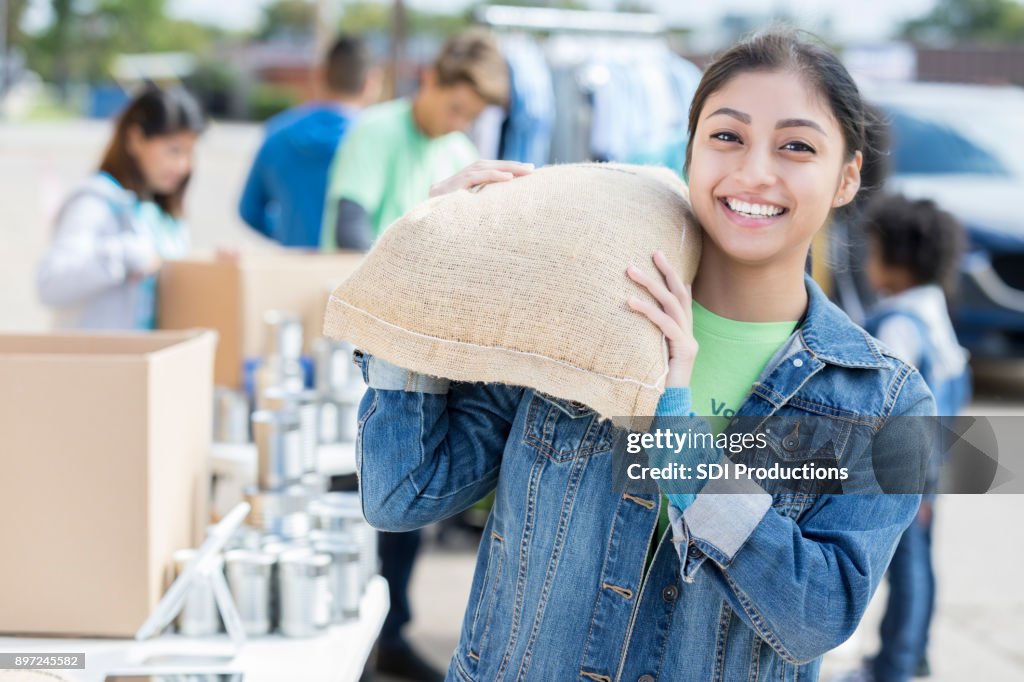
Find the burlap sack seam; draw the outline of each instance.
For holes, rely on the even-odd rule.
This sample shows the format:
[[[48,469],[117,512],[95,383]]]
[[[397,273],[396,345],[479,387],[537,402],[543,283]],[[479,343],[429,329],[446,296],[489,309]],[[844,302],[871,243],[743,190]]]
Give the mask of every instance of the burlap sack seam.
[[[443,338],[417,332],[384,320],[364,309],[353,305],[342,299],[337,297],[332,294],[329,299],[330,303],[337,303],[347,307],[377,322],[405,333],[443,344],[458,345],[492,351],[497,351],[533,357],[552,363],[564,366],[575,371],[623,383],[634,384],[642,388],[651,389],[661,389],[668,375],[668,349],[667,342],[663,340],[662,345],[663,362],[665,368],[655,384],[650,384],[627,377],[618,377],[582,368],[565,361],[542,354],[518,350],[500,346],[490,346],[469,342]]]

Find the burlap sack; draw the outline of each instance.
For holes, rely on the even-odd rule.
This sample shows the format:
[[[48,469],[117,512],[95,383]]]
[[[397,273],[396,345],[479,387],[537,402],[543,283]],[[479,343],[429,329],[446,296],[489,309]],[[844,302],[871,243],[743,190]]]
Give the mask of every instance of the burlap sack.
[[[687,188],[673,172],[662,168],[604,164],[576,164],[545,167],[519,179],[434,198],[406,214],[385,232],[358,270],[329,297],[324,333],[398,365],[425,374],[463,381],[496,382],[530,387],[554,396],[588,405],[603,417],[652,415],[665,382],[668,349],[662,334],[646,317],[627,307],[629,295],[654,299],[625,274],[631,263],[659,277],[651,258],[656,249],[663,250],[686,282],[692,281],[700,255],[700,232],[690,212]]]

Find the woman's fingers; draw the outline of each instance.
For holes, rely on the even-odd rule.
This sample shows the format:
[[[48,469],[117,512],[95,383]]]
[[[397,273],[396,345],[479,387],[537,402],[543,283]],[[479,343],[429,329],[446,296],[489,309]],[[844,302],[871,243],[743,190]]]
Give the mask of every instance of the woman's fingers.
[[[461,187],[463,189],[469,189],[475,186],[511,180],[516,177],[513,173],[496,169],[483,170],[475,171],[466,175]]]
[[[534,169],[533,165],[510,161],[481,160],[471,164],[452,176],[433,185],[430,190],[429,196],[434,197],[464,189],[469,189],[478,186],[510,180],[516,177],[528,174]]]
[[[470,165],[467,169],[475,166],[478,170],[494,170],[511,173],[516,176],[525,175],[533,171],[535,168],[534,164],[503,160],[482,160]]]
[[[644,300],[634,296],[628,299],[628,304],[632,309],[645,315],[657,326],[669,341],[673,341],[678,339],[681,333],[680,328],[676,321],[663,310],[650,302]]]
[[[664,310],[676,319],[686,318],[688,311],[684,311],[680,300],[666,286],[664,281],[660,281],[634,266],[630,266],[627,270],[628,276],[636,282],[647,289],[651,294],[661,305]]]
[[[683,301],[683,297],[689,298],[688,286],[684,284],[678,273],[672,266],[667,257],[663,252],[659,250],[654,255],[653,259],[655,264],[661,272],[670,291],[679,299]]]

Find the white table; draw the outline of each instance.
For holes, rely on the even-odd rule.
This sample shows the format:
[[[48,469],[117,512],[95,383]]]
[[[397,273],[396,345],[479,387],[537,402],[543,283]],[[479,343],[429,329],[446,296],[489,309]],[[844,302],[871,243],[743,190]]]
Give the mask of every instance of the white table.
[[[383,577],[375,576],[369,583],[362,602],[360,619],[344,625],[333,626],[323,635],[306,639],[291,639],[276,635],[249,639],[236,651],[225,635],[203,639],[164,635],[141,643],[132,640],[0,637],[0,652],[14,652],[35,654],[85,652],[86,670],[54,671],[69,679],[84,682],[102,682],[109,673],[138,674],[156,671],[142,662],[155,656],[192,657],[216,657],[218,661],[198,665],[178,663],[160,664],[159,672],[243,672],[245,682],[354,682],[358,680],[380,631],[389,607],[387,584]]]

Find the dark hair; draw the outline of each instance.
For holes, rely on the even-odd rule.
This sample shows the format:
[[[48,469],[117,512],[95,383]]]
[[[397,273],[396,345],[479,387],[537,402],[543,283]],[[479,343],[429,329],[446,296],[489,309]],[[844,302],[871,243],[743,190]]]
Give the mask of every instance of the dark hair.
[[[865,233],[876,242],[883,264],[905,268],[917,284],[939,283],[950,293],[954,292],[957,279],[959,259],[964,247],[964,231],[958,220],[948,212],[939,208],[931,199],[911,200],[902,195],[882,194],[875,198],[868,206],[865,212],[863,225]]]
[[[461,83],[468,84],[486,103],[504,106],[508,100],[510,84],[507,63],[490,34],[483,29],[470,29],[449,39],[443,47],[434,64],[439,86],[448,87]]]
[[[329,89],[336,93],[346,95],[357,95],[361,93],[365,85],[372,63],[370,52],[364,41],[357,37],[346,35],[340,35],[335,41],[328,51],[325,60],[325,81]]]
[[[128,130],[137,125],[145,138],[169,135],[187,131],[199,134],[205,129],[206,119],[200,105],[186,90],[178,88],[163,89],[150,85],[130,101],[117,119],[113,136],[106,149],[99,169],[109,174],[125,188],[141,196],[149,193],[137,161],[128,151]],[[151,198],[160,208],[170,215],[177,217],[181,215],[185,190],[189,179],[187,176],[175,191],[167,194],[152,194]]]
[[[740,74],[753,71],[795,70],[824,97],[842,131],[847,159],[851,159],[857,150],[865,156],[861,179],[885,174],[874,166],[885,159],[880,147],[884,128],[875,111],[866,105],[851,75],[832,51],[809,33],[788,27],[774,27],[747,37],[717,57],[706,69],[694,95],[689,112],[685,171],[689,171],[695,134],[700,115],[708,98]]]

